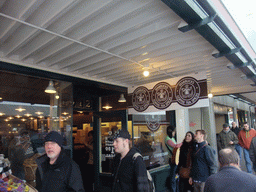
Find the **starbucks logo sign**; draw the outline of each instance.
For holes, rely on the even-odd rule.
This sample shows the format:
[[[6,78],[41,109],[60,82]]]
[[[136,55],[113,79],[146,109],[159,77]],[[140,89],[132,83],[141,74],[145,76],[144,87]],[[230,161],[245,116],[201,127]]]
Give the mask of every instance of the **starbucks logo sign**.
[[[148,129],[153,132],[157,131],[160,127],[160,125],[161,117],[157,115],[156,116],[146,115],[145,118],[147,125]]]
[[[141,87],[136,88],[133,93],[132,98],[132,103],[133,107],[136,111],[141,112],[145,110],[149,107],[150,101],[150,95],[149,90],[145,87],[141,86]]]
[[[151,98],[154,106],[158,109],[165,109],[171,105],[173,97],[173,92],[170,85],[168,83],[164,82],[159,82],[161,83],[156,84],[153,89],[152,92]]]
[[[196,79],[192,77],[186,77],[179,80],[176,85],[175,91],[175,95],[177,102],[181,105],[185,107],[188,107],[193,105],[199,100],[200,94],[200,87]]]

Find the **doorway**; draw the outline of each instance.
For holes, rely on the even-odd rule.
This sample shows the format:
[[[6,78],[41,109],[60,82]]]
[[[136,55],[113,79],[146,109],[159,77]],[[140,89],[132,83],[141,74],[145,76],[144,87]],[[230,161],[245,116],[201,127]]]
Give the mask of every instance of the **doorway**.
[[[88,191],[92,191],[94,188],[94,191],[110,191],[112,184],[112,180],[111,176],[112,170],[112,162],[115,155],[113,145],[109,138],[113,135],[116,130],[121,129],[127,129],[127,114],[126,110],[121,110],[117,111],[91,112],[80,112],[74,111],[73,118],[73,158],[79,166],[82,174],[84,185]],[[87,146],[91,141],[90,133],[93,131],[93,139],[92,152],[93,164],[90,164],[91,158],[90,154],[90,150]]]

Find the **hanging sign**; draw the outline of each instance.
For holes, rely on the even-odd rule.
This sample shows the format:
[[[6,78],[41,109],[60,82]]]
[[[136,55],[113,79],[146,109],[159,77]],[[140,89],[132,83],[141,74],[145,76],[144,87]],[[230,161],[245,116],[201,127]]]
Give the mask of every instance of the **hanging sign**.
[[[129,114],[132,114],[142,112],[155,112],[161,110],[173,110],[178,109],[184,107],[205,107],[209,106],[209,103],[207,95],[207,84],[206,77],[202,74],[198,74],[177,78],[173,78],[168,80],[147,84],[141,86],[129,88],[128,91],[129,92],[128,97]]]

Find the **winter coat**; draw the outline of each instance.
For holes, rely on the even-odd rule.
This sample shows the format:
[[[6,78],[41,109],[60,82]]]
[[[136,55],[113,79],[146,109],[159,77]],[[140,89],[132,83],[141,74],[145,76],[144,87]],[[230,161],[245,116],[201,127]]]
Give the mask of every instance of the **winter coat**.
[[[239,145],[244,148],[248,150],[249,150],[252,139],[252,138],[256,136],[256,131],[253,129],[249,129],[251,130],[247,131],[243,129],[244,130],[241,130],[238,137],[239,141]]]
[[[243,171],[241,171],[237,168],[233,166],[225,166],[220,169],[218,173],[215,174],[210,176],[206,181],[204,189],[204,192],[256,192],[256,176],[252,174],[247,173]]]
[[[239,132],[242,130],[236,126],[234,129],[233,126],[230,130],[234,132],[237,136],[238,138]]]
[[[79,167],[75,162],[66,155],[63,149],[62,149],[58,158],[57,159],[53,165],[49,164],[49,159],[46,154],[40,157],[36,160],[36,162],[38,166],[36,173],[36,189],[40,192],[69,192],[73,191],[78,192],[84,192],[83,184],[81,175]]]
[[[254,137],[251,142],[249,152],[250,158],[253,164],[256,165],[256,137]]]
[[[217,139],[217,143],[218,149],[219,150],[229,147],[234,149],[235,148],[235,144],[238,144],[238,139],[236,135],[233,131],[229,130],[230,131],[226,132],[222,130],[219,134]],[[229,144],[230,141],[233,141],[233,145]]]
[[[178,165],[177,172],[179,171],[180,167],[185,167],[183,168],[192,167],[192,159],[193,145],[194,145],[193,141],[189,143],[188,144],[185,140],[183,143],[183,144],[180,149],[179,163]]]
[[[194,181],[198,181],[205,182],[208,177],[213,174],[217,172],[217,156],[215,150],[203,141],[204,142],[199,143],[195,143],[194,149],[193,152],[192,169],[190,175]]]
[[[114,159],[114,180],[112,190],[114,192],[130,192],[134,191],[139,192],[148,192],[149,190],[148,180],[147,176],[146,167],[141,156],[138,156],[134,161],[133,159],[133,155],[137,152],[141,153],[140,152],[137,148],[134,147],[130,149],[130,150],[125,157],[121,160],[120,155],[120,154],[116,155]]]

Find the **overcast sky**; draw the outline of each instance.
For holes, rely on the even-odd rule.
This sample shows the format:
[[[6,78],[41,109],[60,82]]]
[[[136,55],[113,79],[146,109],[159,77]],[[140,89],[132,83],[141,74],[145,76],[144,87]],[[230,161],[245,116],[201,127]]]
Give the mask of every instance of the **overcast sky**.
[[[256,0],[222,0],[223,4],[225,5],[227,9],[234,19],[237,24],[240,28],[243,33],[248,40],[255,52],[256,52],[256,16],[255,12],[256,8]]]

